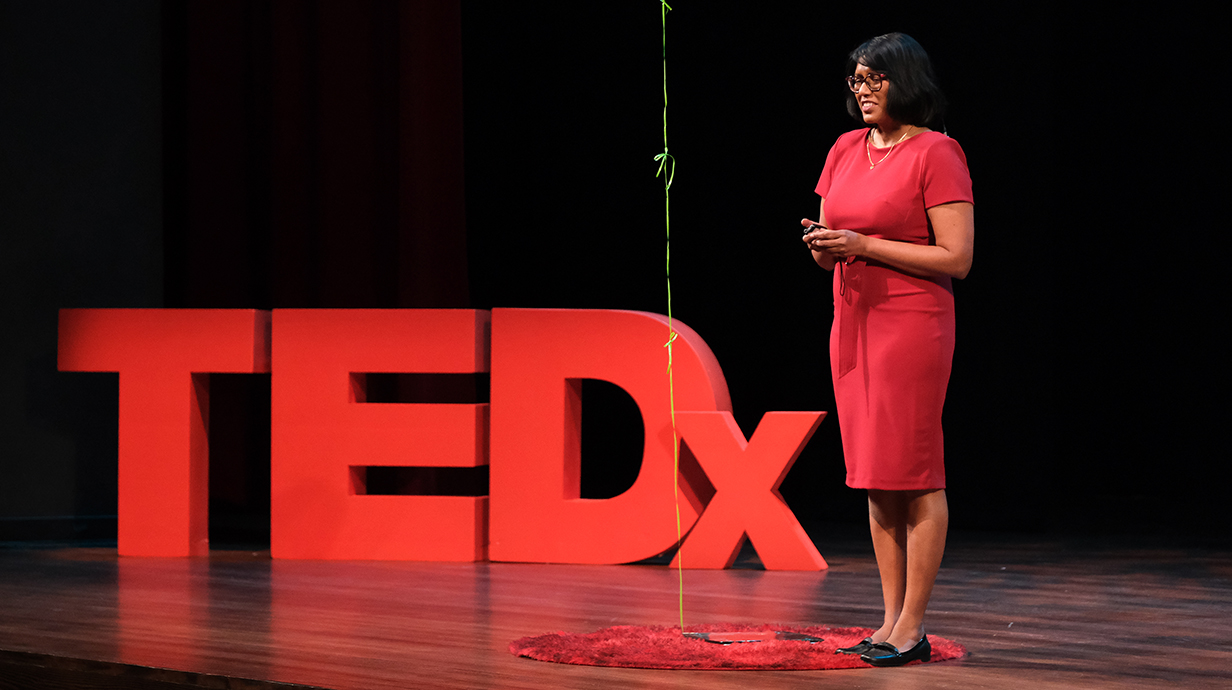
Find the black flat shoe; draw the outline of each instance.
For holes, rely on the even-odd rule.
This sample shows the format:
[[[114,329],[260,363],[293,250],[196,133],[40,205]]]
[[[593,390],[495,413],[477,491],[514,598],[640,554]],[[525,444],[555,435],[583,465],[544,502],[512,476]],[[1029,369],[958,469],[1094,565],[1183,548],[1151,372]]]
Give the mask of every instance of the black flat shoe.
[[[835,649],[835,654],[844,654],[861,655],[872,650],[873,644],[871,637],[867,637],[859,643],[849,647]]]
[[[868,664],[879,667],[893,667],[902,666],[915,660],[929,661],[931,657],[931,646],[926,634],[910,649],[901,653],[894,646],[884,642],[873,644],[870,650],[861,655],[861,659]]]

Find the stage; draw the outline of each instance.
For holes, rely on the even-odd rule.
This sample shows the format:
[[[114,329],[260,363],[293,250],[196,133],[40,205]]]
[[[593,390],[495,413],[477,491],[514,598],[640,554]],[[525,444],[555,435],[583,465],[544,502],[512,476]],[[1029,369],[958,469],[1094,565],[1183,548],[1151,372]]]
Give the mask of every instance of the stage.
[[[119,559],[113,547],[0,548],[0,687],[238,688],[314,687],[335,689],[434,688],[877,688],[928,690],[936,688],[1226,688],[1232,683],[1232,555],[1227,550],[954,535],[938,580],[928,630],[967,645],[971,655],[964,660],[893,669],[794,672],[633,670],[550,664],[512,656],[506,649],[515,638],[555,631],[586,632],[614,625],[671,625],[677,621],[677,573],[661,565],[596,566],[478,563],[272,561],[265,552],[214,550],[208,559]],[[819,534],[818,546],[832,567],[821,573],[763,571],[745,557],[734,570],[684,572],[686,625],[723,622],[847,626],[873,626],[880,614],[878,581],[871,551],[851,535],[830,544]]]

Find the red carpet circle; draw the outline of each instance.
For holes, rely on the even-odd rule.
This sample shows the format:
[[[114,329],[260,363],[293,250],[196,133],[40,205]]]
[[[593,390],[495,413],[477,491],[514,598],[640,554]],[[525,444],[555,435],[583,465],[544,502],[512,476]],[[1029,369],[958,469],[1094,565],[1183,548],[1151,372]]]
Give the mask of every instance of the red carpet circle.
[[[774,640],[723,645],[683,636],[679,627],[653,626],[616,626],[584,634],[554,633],[522,638],[510,643],[509,650],[515,655],[548,662],[582,665],[652,669],[731,670],[815,670],[849,668],[871,668],[857,656],[835,653],[836,648],[855,645],[874,631],[866,628],[832,628],[823,626],[737,625],[700,625],[687,627],[688,632],[762,632],[778,631],[800,633],[825,639],[820,643],[792,640]],[[929,635],[933,662],[961,658],[968,652],[962,645],[942,637]]]

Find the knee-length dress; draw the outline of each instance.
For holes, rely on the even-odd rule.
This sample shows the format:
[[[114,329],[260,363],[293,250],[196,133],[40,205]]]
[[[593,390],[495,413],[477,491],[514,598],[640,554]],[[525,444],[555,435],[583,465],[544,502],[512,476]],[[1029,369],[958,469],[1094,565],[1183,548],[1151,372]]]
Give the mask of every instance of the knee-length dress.
[[[830,360],[848,483],[853,488],[896,490],[940,489],[945,487],[944,451],[941,418],[954,349],[954,302],[950,277],[919,277],[871,260],[856,259],[835,265],[833,282],[835,312],[830,341]],[[926,211],[933,206],[954,202],[973,202],[970,176],[963,151],[954,140],[938,132],[923,132],[889,148],[866,147],[867,128],[841,135],[829,153],[815,192],[823,198],[826,223],[829,228],[851,230],[873,237],[925,245],[935,243]]]

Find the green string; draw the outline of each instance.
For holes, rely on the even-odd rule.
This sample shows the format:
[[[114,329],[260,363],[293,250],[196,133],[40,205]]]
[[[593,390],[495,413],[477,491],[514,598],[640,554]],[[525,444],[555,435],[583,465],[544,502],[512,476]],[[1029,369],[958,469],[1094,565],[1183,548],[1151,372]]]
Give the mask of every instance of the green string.
[[[679,442],[676,423],[672,366],[673,362],[673,344],[679,334],[674,330],[671,301],[670,254],[670,188],[674,177],[675,159],[669,152],[667,142],[667,80],[666,57],[666,13],[672,9],[665,0],[661,0],[662,36],[663,86],[664,104],[662,114],[664,151],[653,158],[660,163],[656,176],[664,178],[665,204],[666,257],[665,267],[669,336],[666,343],[668,362],[669,409],[671,418],[673,446],[673,490],[678,549],[676,558],[678,566],[680,627],[683,632],[684,626],[682,530],[679,497]]]

